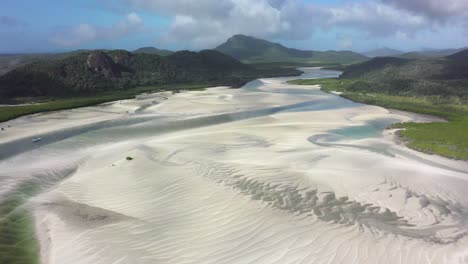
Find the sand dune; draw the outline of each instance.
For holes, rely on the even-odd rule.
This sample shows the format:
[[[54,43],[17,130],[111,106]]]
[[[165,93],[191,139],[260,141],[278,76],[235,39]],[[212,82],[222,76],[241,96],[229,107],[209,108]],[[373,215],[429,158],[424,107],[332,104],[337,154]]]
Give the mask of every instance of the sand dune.
[[[337,96],[323,93],[315,86],[295,86],[284,83],[287,78],[257,80],[242,89],[219,88],[169,95],[155,103],[153,98],[111,103],[103,106],[23,118],[16,121],[17,136],[4,139],[3,143],[25,140],[30,122],[42,120],[48,124],[41,132],[54,135],[59,138],[13,153],[3,153],[7,158],[0,161],[1,181],[14,190],[15,181],[52,177],[48,190],[30,200],[35,216],[43,263],[355,263],[468,263],[468,220],[468,163],[418,153],[396,143],[393,131],[382,131],[389,123],[419,119],[418,116],[350,102]],[[336,72],[307,69],[306,77],[333,76]],[[69,120],[74,120],[75,133],[63,132],[72,126]],[[104,121],[105,125],[89,126]]]

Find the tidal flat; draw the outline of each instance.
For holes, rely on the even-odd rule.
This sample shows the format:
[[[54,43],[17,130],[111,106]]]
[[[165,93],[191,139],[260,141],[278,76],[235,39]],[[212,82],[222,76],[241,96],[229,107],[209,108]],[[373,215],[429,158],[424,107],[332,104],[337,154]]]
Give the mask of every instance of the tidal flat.
[[[221,87],[173,94],[168,91],[89,107],[26,116],[4,123],[11,126],[0,137],[0,200],[2,205],[27,183],[36,183],[40,190],[29,193],[17,207],[33,217],[21,227],[31,229],[38,245],[20,245],[36,254],[41,263],[316,263],[464,263],[468,257],[468,180],[468,163],[418,152],[407,148],[396,140],[395,131],[383,129],[394,123],[428,121],[427,118],[354,102],[333,94],[322,92],[318,86],[287,84],[293,78],[270,78],[253,81],[240,89]],[[338,77],[339,72],[304,67],[302,79]],[[36,144],[30,140],[35,137],[42,137]],[[0,217],[6,220],[8,211]]]

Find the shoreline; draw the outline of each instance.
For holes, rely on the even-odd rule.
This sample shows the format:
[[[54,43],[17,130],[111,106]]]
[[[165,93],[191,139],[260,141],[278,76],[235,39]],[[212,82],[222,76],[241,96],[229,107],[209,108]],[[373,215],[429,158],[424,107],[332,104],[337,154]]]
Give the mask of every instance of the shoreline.
[[[288,84],[299,86],[317,86],[322,91],[328,94],[331,94],[351,101],[357,103],[368,105],[372,105],[384,108],[393,113],[400,113],[407,116],[413,116],[416,120],[409,122],[402,122],[394,124],[388,127],[391,128],[400,127],[402,132],[405,133],[406,129],[413,124],[435,124],[442,123],[447,124],[447,126],[453,125],[457,117],[455,114],[452,116],[448,116],[448,114],[440,113],[433,109],[431,111],[440,115],[440,116],[397,109],[393,107],[387,107],[388,104],[392,105],[392,101],[381,101],[387,99],[374,96],[377,100],[374,99],[370,101],[365,98],[361,98],[362,96],[355,97],[353,93],[347,94],[343,92],[337,92],[332,89],[323,87],[324,84],[317,83],[307,84],[307,79],[294,79],[297,80],[304,80],[304,83],[293,83],[294,80],[288,81]],[[426,141],[408,136],[398,135],[403,141],[407,141],[402,139],[405,138],[413,142],[405,145],[410,149],[430,155],[437,155],[452,160],[459,160],[468,162],[468,157],[461,151],[453,151],[445,149],[441,150],[434,150],[434,147],[420,146]],[[455,147],[463,147],[460,136],[456,140],[452,141],[445,139],[441,139],[447,141]],[[415,103],[407,103],[400,106],[403,108],[414,108]],[[432,138],[428,138],[427,140],[438,140],[437,136],[433,136]],[[462,114],[458,113],[458,117],[462,116]],[[445,115],[449,117],[441,117]]]
[[[192,90],[205,89],[211,87],[230,87],[233,89],[241,88],[246,84],[252,81],[263,78],[291,77],[300,76],[303,72],[299,69],[295,69],[295,72],[285,76],[277,76],[277,74],[266,74],[266,77],[253,77],[245,78],[239,81],[224,83],[185,83],[165,84],[145,86],[130,88],[126,90],[110,91],[90,96],[79,96],[68,98],[67,97],[63,98],[57,97],[50,100],[38,103],[26,103],[14,105],[5,105],[0,104],[0,127],[6,122],[21,117],[39,113],[67,110],[98,105],[115,101],[131,99],[144,93],[171,92],[178,92],[183,90],[188,91]],[[4,113],[5,108],[8,112],[14,110],[18,110],[17,114]]]
[[[368,105],[372,105],[383,108],[387,110],[391,113],[399,114],[407,116],[413,118],[409,123],[418,123],[420,124],[427,123],[431,123],[450,122],[445,118],[440,117],[432,115],[418,113],[402,110],[392,108],[388,108],[381,106],[377,104],[369,104],[364,102],[358,101],[353,100],[340,94],[334,94],[354,102]],[[406,130],[406,128],[398,128],[395,132],[395,142],[399,144],[400,143],[404,145],[407,148],[417,152],[450,160],[466,162],[468,165],[468,159],[456,158],[446,156],[436,153],[437,152],[424,151],[420,149],[414,148],[410,146],[408,141],[405,137],[400,134],[400,132]],[[408,123],[409,122],[405,122],[401,123],[396,123],[389,126],[385,129],[393,129],[395,125]]]
[[[170,84],[172,85],[149,86],[132,88],[132,89],[122,91],[108,92],[91,96],[81,96],[66,98],[54,98],[51,100],[38,103],[11,105],[0,105],[0,127],[7,122],[18,118],[37,114],[76,109],[87,107],[97,106],[108,103],[118,101],[134,99],[139,96],[144,94],[148,94],[168,92],[174,92],[196,90],[204,89],[217,86],[206,84]],[[18,113],[11,114],[12,111],[17,111]]]
[[[383,255],[396,259],[407,238],[415,246],[415,254],[427,254],[437,248],[426,243],[430,239],[456,239],[456,232],[444,227],[444,223],[464,229],[456,220],[456,209],[447,216],[438,215],[438,201],[430,198],[439,194],[440,201],[452,204],[459,201],[439,189],[450,190],[463,197],[464,193],[458,181],[464,173],[454,169],[465,168],[466,164],[420,153],[392,142],[392,131],[383,130],[384,138],[349,134],[339,141],[322,146],[306,141],[311,135],[326,136],[333,130],[350,127],[364,127],[375,119],[396,118],[402,121],[414,119],[413,113],[392,112],[384,107],[364,105],[319,109],[270,112],[264,110],[304,103],[333,104],[342,97],[331,97],[325,92],[298,95],[278,93],[285,85],[273,78],[256,91],[219,87],[176,94],[151,94],[147,97],[114,102],[99,106],[56,112],[25,118],[26,129],[17,130],[14,136],[24,138],[41,128],[61,129],[69,126],[130,117],[139,109],[152,119],[115,129],[111,127],[93,132],[93,136],[38,148],[32,153],[3,165],[7,175],[21,165],[22,175],[44,173],[73,164],[80,167],[76,174],[33,199],[36,232],[43,264],[53,261],[72,263],[77,256],[88,256],[88,263],[114,263],[123,258],[132,263],[142,256],[148,259],[163,255],[175,263],[187,257],[213,260],[234,249],[241,253],[244,243],[252,243],[287,256],[289,247],[277,243],[293,232],[303,241],[312,237],[325,237],[338,245],[350,239],[377,254],[368,258],[370,263]],[[384,249],[376,247],[376,238],[365,229],[348,234],[354,222],[344,227],[328,212],[335,207],[326,207],[329,202],[346,211],[346,203],[361,208],[369,215],[351,211],[352,219],[372,219],[362,224],[386,235],[378,238]],[[324,207],[312,207],[308,201],[289,206],[281,197],[297,198],[309,189]],[[160,133],[157,116],[165,116],[176,124],[195,124]],[[248,239],[230,238],[230,233],[249,233],[242,223],[258,226],[259,235]],[[414,226],[412,232],[385,220],[394,213]],[[318,259],[325,261],[330,253],[346,256],[346,249],[330,247],[316,253]],[[324,241],[297,244],[297,253],[304,252],[305,256]],[[411,233],[434,226],[442,229],[440,233],[422,232],[423,239]],[[258,256],[241,255],[247,262],[258,261]],[[216,233],[221,241],[213,241],[207,233]],[[63,247],[72,238],[77,247]],[[262,262],[287,262],[265,257]],[[393,157],[377,154],[378,151],[390,151]],[[431,180],[440,180],[441,186],[430,186]],[[244,116],[255,111],[262,113],[251,117]],[[210,121],[199,125],[199,117]],[[313,215],[322,208],[324,216]],[[299,209],[309,210],[310,215],[302,214]],[[153,104],[155,97],[162,98],[158,104]],[[348,221],[347,214],[342,214],[342,220]],[[428,200],[419,202],[423,194]],[[193,251],[193,243],[200,247]],[[172,127],[169,122],[162,127]],[[117,132],[127,136],[120,138]],[[107,137],[116,139],[106,142]],[[135,158],[129,162],[125,157]],[[366,203],[382,209],[377,210]],[[112,236],[118,236],[118,242]]]

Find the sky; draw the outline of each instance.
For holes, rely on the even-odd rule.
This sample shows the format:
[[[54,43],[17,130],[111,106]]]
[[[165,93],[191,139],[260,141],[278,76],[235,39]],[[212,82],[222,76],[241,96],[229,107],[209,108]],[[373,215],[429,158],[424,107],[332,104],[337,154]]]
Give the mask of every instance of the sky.
[[[93,49],[98,48],[131,50],[146,46],[176,50],[185,49],[196,50],[214,48],[234,34],[243,34],[275,41],[290,47],[313,50],[348,50],[363,51],[386,47],[407,51],[434,48],[456,48],[468,46],[468,0],[66,0],[0,0],[0,53],[40,52],[54,52],[78,49]]]

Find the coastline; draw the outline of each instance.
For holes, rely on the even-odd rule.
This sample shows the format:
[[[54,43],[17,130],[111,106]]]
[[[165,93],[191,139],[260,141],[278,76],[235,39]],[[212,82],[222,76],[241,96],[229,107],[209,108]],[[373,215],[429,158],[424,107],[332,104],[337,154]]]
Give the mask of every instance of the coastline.
[[[434,105],[420,98],[418,99],[400,96],[395,96],[379,94],[369,94],[354,92],[346,93],[335,78],[328,79],[297,79],[288,81],[288,84],[302,86],[317,86],[324,92],[342,97],[353,102],[377,106],[385,108],[396,113],[400,112],[405,115],[412,113],[419,115],[415,121],[411,122],[402,122],[393,124],[388,128],[401,128],[400,137],[405,139],[408,142],[407,147],[430,155],[436,155],[443,156],[450,159],[468,161],[468,146],[465,141],[462,131],[466,131],[466,127],[464,124],[465,117],[468,112],[468,108],[458,105]],[[337,88],[340,92],[336,92]]]
[[[125,90],[102,92],[91,96],[77,95],[76,97],[52,98],[40,103],[35,102],[12,105],[4,105],[0,104],[0,127],[7,121],[12,120],[16,118],[33,114],[74,109],[85,107],[94,106],[114,101],[132,99],[139,95],[144,93],[167,92],[175,92],[205,89],[211,87],[228,86],[234,88],[239,88],[250,82],[262,77],[267,78],[290,76],[300,76],[303,72],[299,69],[291,69],[290,71],[270,72],[267,71],[258,73],[258,76],[244,77],[236,81],[228,81],[224,83],[182,83],[164,84],[136,87]]]
[[[388,110],[377,106],[349,103],[336,96],[321,92],[319,87],[296,90],[294,94],[282,93],[285,88],[284,80],[266,79],[257,90],[235,89],[220,87],[174,94],[166,93],[151,94],[146,97],[79,109],[41,114],[17,120],[9,140],[28,138],[39,131],[45,134],[74,125],[78,127],[110,120],[128,120],[149,117],[124,126],[112,123],[83,135],[45,145],[0,166],[15,177],[15,167],[22,166],[22,174],[47,173],[67,166],[79,166],[77,173],[31,201],[36,214],[36,228],[43,263],[73,263],[77,257],[88,263],[134,262],[144,256],[148,263],[162,256],[176,263],[188,258],[218,262],[232,257],[228,252],[237,252],[244,261],[285,262],[292,257],[288,248],[288,234],[294,233],[300,242],[294,248],[306,258],[313,249],[320,248],[322,252],[315,252],[316,259],[325,261],[332,253],[344,259],[348,251],[339,247],[322,248],[323,243],[340,244],[351,241],[350,246],[360,245],[372,252],[366,263],[373,263],[385,255],[390,261],[403,257],[433,254],[437,239],[444,239],[464,245],[468,240],[457,238],[458,230],[466,227],[458,220],[457,209],[439,216],[437,194],[441,202],[453,204],[464,201],[465,195],[459,181],[468,171],[466,164],[413,151],[395,143],[393,131],[383,130],[383,138],[373,133],[382,131],[372,126],[374,121],[393,119],[408,121],[425,117]],[[259,250],[266,247],[280,254],[260,256],[245,253],[245,245]],[[392,222],[388,214],[399,216],[413,226],[409,231],[398,222]],[[337,141],[329,140],[330,131],[358,128],[349,130]],[[309,190],[314,196],[322,207],[301,200]],[[444,252],[458,252],[451,242],[439,249]],[[413,232],[435,227],[442,232],[422,232],[422,238]],[[231,233],[250,234],[253,225],[258,235],[230,237]],[[346,212],[337,216],[331,213],[335,205]],[[346,204],[362,209],[365,215],[347,209]],[[297,198],[298,204],[290,203],[276,197]],[[415,253],[398,254],[405,245]],[[313,135],[321,136],[317,142],[307,141]],[[444,254],[432,256],[436,260],[444,260]],[[362,129],[371,131],[370,136],[360,134]],[[418,205],[423,194],[429,200]],[[317,241],[307,241],[312,237],[322,237]],[[328,109],[327,104],[341,106]],[[454,225],[453,231],[443,225]],[[422,258],[411,263],[424,263]],[[294,90],[295,86],[287,85],[287,89]],[[215,239],[207,234],[217,234]]]
[[[412,152],[412,155],[421,157],[422,159],[430,157],[435,159],[440,163],[446,162],[450,163],[456,167],[464,167],[468,165],[468,160],[464,159],[459,159],[447,157],[436,153],[424,151],[417,149],[411,147],[402,135],[399,134],[400,131],[404,130],[404,128],[393,128],[394,124],[390,125],[382,132],[385,138],[392,140],[397,145],[403,146]],[[307,85],[303,84],[297,85],[288,82],[292,80],[288,80],[286,83],[289,85],[294,85],[300,87],[315,87],[321,91],[325,93],[329,94],[343,98],[352,102],[358,103],[366,105],[378,107],[386,110],[391,114],[399,115],[407,117],[409,119],[403,122],[425,123],[442,122],[450,122],[445,118],[440,117],[432,115],[417,113],[392,108],[388,108],[378,105],[370,104],[356,100],[343,96],[343,92],[330,91],[322,89],[322,85],[318,84],[314,85]]]
[[[429,123],[427,124],[434,123],[438,123],[442,122],[445,123],[449,122],[448,119],[432,115],[418,113],[412,112],[391,108],[387,108],[383,106],[376,104],[373,105],[387,109],[391,113],[403,115],[410,117],[412,120],[408,122],[411,122],[420,124]],[[468,159],[459,158],[451,157],[432,151],[426,150],[420,148],[412,147],[409,141],[410,139],[400,134],[407,128],[402,127],[395,131],[395,142],[400,144],[404,144],[406,148],[410,149],[417,152],[422,153],[429,155],[434,156],[445,158],[451,160],[462,161],[468,163]],[[345,98],[354,102],[367,104],[369,103],[359,101],[359,100],[356,101],[350,98],[343,96],[341,94],[337,95]],[[391,129],[398,125],[397,123],[389,126],[387,129]]]

